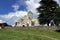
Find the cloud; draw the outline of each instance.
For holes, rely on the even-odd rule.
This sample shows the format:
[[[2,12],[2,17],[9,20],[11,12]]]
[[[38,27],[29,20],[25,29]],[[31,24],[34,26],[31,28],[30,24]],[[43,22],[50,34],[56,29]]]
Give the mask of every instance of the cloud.
[[[57,2],[57,5],[58,3],[60,7],[60,0],[53,0]]]
[[[7,23],[12,25],[15,24],[16,21],[21,18],[25,15],[27,15],[28,12],[29,11],[32,11],[35,18],[37,15],[36,11],[37,13],[36,9],[39,5],[39,3],[37,3],[41,0],[18,0],[20,1],[16,1],[18,2],[12,5],[12,6],[15,12],[9,12],[9,13],[4,15],[0,15],[0,19],[6,21]],[[28,11],[20,11],[22,10],[18,11],[18,10],[20,6],[26,6],[26,8]]]
[[[60,0],[57,0],[57,2],[59,5],[60,7]]]
[[[10,19],[15,16],[18,17],[24,17],[22,16],[27,15],[27,12],[25,11],[17,11],[15,12],[11,12],[5,15],[0,15],[0,17],[4,17],[5,18]]]
[[[4,15],[0,15],[0,23],[6,22],[11,25],[14,25],[16,21],[23,17],[25,15],[27,15],[28,11],[32,11],[33,13],[33,17],[36,18],[37,18],[39,13],[38,14],[36,8],[40,6],[39,1],[42,1],[40,0],[18,0],[17,3],[16,3],[12,5],[14,12],[9,12],[9,13]],[[18,10],[21,6],[25,6],[27,8],[24,8],[28,10],[27,11],[23,11],[19,10],[18,12]],[[59,0],[55,0],[57,1],[58,4],[59,2]],[[3,20],[4,20],[4,21],[3,22]]]
[[[38,4],[39,0],[27,0],[26,2],[27,8],[29,11],[33,11],[34,10],[41,5],[39,3]]]
[[[0,19],[2,19],[0,21],[3,22],[6,21],[7,23],[12,25],[15,24],[16,21],[21,18],[25,15],[27,15],[28,11],[32,11],[33,13],[33,17],[36,18],[37,17],[39,13],[38,14],[36,8],[38,8],[40,6],[39,1],[42,1],[40,0],[18,0],[17,3],[16,3],[12,5],[14,12],[9,12],[9,13],[4,15],[0,15]],[[28,10],[27,11],[23,11],[19,10],[18,12],[19,7],[22,7],[20,6],[25,6],[27,8],[24,8]],[[59,4],[59,0],[55,0],[58,2]],[[3,21],[3,20],[4,20],[5,21]]]
[[[27,7],[26,7],[28,11],[32,11],[33,13],[33,17],[36,18],[38,17],[39,13],[38,14],[36,8],[37,8],[41,5],[38,3],[42,0],[27,0],[26,3]],[[53,0],[56,1],[59,5],[60,3],[60,1],[58,0]]]
[[[5,23],[5,21],[1,20],[0,19],[0,23]]]
[[[13,6],[12,4],[12,8],[14,8],[14,11],[18,11],[18,10],[20,6],[18,4],[14,4]]]
[[[24,11],[18,10],[21,6],[25,6],[26,5],[25,2],[27,0],[17,0],[17,2],[10,7],[12,7],[14,12],[12,12],[12,11],[7,14],[3,15],[0,15],[0,19],[6,21],[7,23],[12,25],[13,24],[19,19],[23,17],[25,15],[27,15],[27,11]]]
[[[40,6],[39,1],[42,1],[40,0],[27,0],[26,3],[27,7],[26,7],[28,11],[32,11],[33,13],[33,17],[37,17],[38,15],[36,8],[38,8]]]
[[[26,11],[17,11],[15,12],[11,12],[5,15],[0,15],[1,19],[3,18],[7,23],[12,25],[13,24],[19,19],[23,17],[23,16],[28,14],[27,13]]]

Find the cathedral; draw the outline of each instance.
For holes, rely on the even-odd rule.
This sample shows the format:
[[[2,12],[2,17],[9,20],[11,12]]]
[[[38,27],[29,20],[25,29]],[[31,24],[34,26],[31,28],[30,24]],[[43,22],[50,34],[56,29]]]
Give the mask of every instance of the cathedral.
[[[29,26],[29,27],[32,26],[39,26],[39,24],[38,19],[34,19],[33,17],[33,13],[30,11],[29,10],[28,14],[23,17],[18,21],[15,23],[15,26],[18,27]]]

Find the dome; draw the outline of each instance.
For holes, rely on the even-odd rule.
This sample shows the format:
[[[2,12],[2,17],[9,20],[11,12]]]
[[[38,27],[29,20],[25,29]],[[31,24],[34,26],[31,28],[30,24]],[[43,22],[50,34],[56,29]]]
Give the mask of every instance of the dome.
[[[28,13],[29,14],[33,14],[30,10]]]

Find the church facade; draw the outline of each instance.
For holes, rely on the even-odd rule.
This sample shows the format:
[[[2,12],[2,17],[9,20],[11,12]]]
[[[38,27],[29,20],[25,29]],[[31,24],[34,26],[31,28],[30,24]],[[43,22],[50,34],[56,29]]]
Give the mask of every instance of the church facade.
[[[26,15],[14,24],[16,25],[14,26],[18,27],[29,26],[29,27],[32,26],[39,26],[39,24],[38,19],[33,19],[33,14],[30,10],[27,15]]]

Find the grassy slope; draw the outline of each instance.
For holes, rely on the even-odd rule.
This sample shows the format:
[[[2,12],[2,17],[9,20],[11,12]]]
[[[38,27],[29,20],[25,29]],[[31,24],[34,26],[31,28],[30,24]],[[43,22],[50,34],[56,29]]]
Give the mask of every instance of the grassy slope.
[[[59,40],[60,38],[60,33],[54,32],[56,31],[48,30],[21,30],[9,29],[3,29],[1,30],[0,31],[0,40]]]

